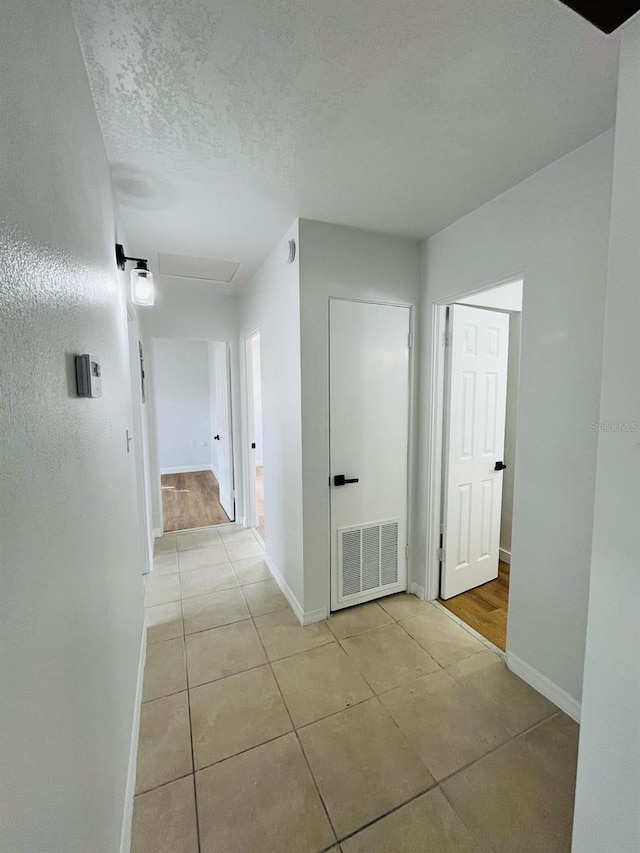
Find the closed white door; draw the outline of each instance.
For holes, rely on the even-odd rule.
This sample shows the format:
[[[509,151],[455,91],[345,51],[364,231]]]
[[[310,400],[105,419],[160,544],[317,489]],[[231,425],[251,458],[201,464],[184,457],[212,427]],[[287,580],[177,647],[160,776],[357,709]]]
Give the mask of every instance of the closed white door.
[[[444,555],[441,574],[441,598],[446,599],[498,577],[499,549],[508,354],[509,315],[464,305],[452,305],[449,317],[449,359],[444,488]]]
[[[406,555],[409,409],[409,360],[411,309],[406,307],[339,300],[330,301],[330,438],[331,542],[331,605],[334,610],[406,589]]]
[[[229,346],[225,343],[215,344],[214,355],[214,366],[216,402],[216,432],[213,438],[218,447],[217,456],[217,468],[220,493],[220,503],[231,520],[235,520],[232,431],[230,384],[230,369]]]

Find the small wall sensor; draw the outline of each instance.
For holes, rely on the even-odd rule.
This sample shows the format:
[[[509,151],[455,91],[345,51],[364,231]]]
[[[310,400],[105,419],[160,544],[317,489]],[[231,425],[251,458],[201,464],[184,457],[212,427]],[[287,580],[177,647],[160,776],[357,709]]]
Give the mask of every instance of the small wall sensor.
[[[287,263],[290,264],[294,262],[296,255],[296,245],[295,240],[291,239],[288,242],[288,254]]]
[[[77,392],[79,397],[101,397],[101,371],[99,363],[96,359],[88,354],[82,354],[75,357],[76,376]]]

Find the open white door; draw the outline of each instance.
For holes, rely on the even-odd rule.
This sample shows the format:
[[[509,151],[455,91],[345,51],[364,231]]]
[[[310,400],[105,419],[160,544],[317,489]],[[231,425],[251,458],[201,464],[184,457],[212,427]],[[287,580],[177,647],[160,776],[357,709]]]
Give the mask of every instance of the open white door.
[[[462,305],[452,305],[449,314],[449,368],[445,452],[443,538],[444,555],[441,574],[441,598],[446,599],[498,577],[499,548],[508,356],[509,314]]]
[[[406,589],[406,557],[408,446],[410,387],[409,382],[410,308],[406,307],[339,300],[330,301],[330,454],[331,488],[331,605],[334,610]]]
[[[217,475],[220,492],[220,503],[231,521],[235,519],[232,431],[232,422],[230,388],[230,361],[228,344],[215,342],[213,353],[213,363],[216,404],[216,416],[215,433],[213,437],[217,444]]]

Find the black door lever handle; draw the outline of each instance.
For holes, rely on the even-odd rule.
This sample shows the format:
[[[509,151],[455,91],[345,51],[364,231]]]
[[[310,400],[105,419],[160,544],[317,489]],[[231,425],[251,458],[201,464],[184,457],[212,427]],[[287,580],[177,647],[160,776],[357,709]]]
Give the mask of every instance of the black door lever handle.
[[[334,486],[343,486],[347,484],[351,484],[360,482],[358,478],[347,479],[344,474],[334,475]]]
[[[214,440],[218,440],[219,442],[220,438],[220,434],[213,436]]]
[[[495,464],[494,471],[498,471],[506,469],[507,465],[502,461],[497,461]]]

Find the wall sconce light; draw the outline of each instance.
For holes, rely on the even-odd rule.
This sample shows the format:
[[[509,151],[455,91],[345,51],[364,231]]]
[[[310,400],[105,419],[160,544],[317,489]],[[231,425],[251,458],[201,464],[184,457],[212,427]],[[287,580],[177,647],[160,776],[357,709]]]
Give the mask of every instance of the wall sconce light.
[[[125,270],[127,261],[136,261],[136,268],[131,271],[130,299],[133,304],[144,306],[152,306],[154,303],[154,297],[153,274],[148,268],[148,261],[144,259],[125,256],[123,245],[116,243],[116,258],[118,269]]]

